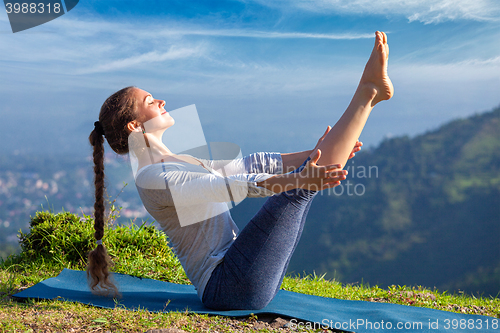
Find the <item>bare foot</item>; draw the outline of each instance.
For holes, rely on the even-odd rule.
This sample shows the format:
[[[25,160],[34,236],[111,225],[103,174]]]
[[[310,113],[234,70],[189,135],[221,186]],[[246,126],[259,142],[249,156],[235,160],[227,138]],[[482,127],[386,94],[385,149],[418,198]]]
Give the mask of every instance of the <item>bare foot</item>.
[[[361,88],[369,90],[373,97],[372,102],[372,106],[375,106],[380,101],[389,99],[393,96],[394,90],[393,85],[387,73],[389,49],[387,42],[387,37],[385,33],[377,31],[376,34],[376,38],[374,47],[370,57],[365,67],[359,86]]]

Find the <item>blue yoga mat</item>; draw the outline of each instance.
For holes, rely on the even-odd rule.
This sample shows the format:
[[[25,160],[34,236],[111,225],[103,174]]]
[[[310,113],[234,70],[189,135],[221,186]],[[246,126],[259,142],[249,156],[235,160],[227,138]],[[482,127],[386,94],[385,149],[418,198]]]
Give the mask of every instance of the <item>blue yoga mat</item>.
[[[394,304],[344,300],[302,294],[281,290],[268,306],[260,310],[213,311],[203,306],[192,285],[183,285],[115,273],[114,278],[123,296],[117,306],[123,306],[130,310],[145,309],[155,312],[181,311],[237,317],[247,316],[251,314],[274,314],[292,318],[290,325],[315,328],[326,327],[355,332],[380,332],[384,330],[393,330],[403,332],[500,332],[499,319],[485,316],[460,314],[437,310]],[[19,298],[50,299],[60,298],[62,300],[78,302],[104,308],[115,308],[117,304],[114,300],[93,295],[87,285],[86,272],[65,269],[56,277],[48,279],[12,296]]]

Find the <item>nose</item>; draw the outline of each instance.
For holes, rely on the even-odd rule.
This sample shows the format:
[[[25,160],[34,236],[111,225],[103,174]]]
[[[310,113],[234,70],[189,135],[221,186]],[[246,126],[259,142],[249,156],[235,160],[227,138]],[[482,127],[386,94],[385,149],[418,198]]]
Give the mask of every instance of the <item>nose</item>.
[[[159,100],[160,102],[160,108],[163,108],[166,104],[167,103],[163,100]]]

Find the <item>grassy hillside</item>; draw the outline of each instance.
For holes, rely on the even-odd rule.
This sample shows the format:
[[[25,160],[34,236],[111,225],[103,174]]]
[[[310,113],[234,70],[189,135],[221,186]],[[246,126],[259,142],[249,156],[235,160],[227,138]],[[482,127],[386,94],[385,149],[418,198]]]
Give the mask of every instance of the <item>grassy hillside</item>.
[[[39,212],[30,222],[30,231],[21,235],[22,250],[20,254],[11,256],[6,260],[0,262],[0,332],[65,331],[77,332],[98,331],[141,332],[168,327],[176,327],[189,332],[216,331],[246,331],[275,332],[292,331],[292,328],[276,328],[283,323],[273,326],[255,316],[239,320],[221,317],[211,317],[203,315],[188,315],[184,313],[152,313],[146,310],[131,312],[119,307],[112,309],[99,309],[80,304],[55,301],[30,301],[26,303],[17,303],[11,299],[11,295],[44,279],[55,276],[64,268],[85,269],[85,255],[93,246],[92,228],[93,220],[89,217],[66,213],[54,214],[47,212]],[[500,298],[483,298],[469,297],[463,294],[453,295],[420,287],[391,286],[385,290],[376,286],[356,285],[344,285],[335,281],[328,281],[321,277],[312,275],[302,278],[285,278],[283,289],[309,294],[345,299],[387,302],[438,309],[463,313],[479,314],[500,318]],[[184,284],[189,283],[178,261],[169,248],[164,234],[153,227],[144,225],[114,226],[108,225],[104,240],[115,263],[114,271],[144,277]]]
[[[291,265],[292,271],[325,273],[346,283],[364,281],[385,286],[394,284],[421,285],[442,289],[494,295],[500,293],[500,176],[500,107],[490,112],[451,122],[434,131],[413,138],[403,137],[386,140],[375,149],[361,153],[348,163],[350,189],[344,181],[343,194],[339,186],[334,193],[318,197],[313,204],[303,236]]]

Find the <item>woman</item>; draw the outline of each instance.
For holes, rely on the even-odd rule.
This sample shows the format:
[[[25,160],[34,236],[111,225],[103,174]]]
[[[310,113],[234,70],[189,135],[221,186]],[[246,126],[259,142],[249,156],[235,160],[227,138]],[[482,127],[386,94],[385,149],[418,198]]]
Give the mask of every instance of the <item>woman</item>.
[[[95,176],[95,233],[97,248],[89,254],[88,272],[91,289],[118,291],[109,279],[108,258],[102,242],[104,221],[103,182],[103,144],[105,136],[113,150],[120,154],[127,153],[130,148],[138,160],[139,170],[136,175],[136,185],[145,207],[165,231],[188,276],[197,289],[199,297],[207,307],[220,310],[239,309],[261,309],[273,299],[280,287],[291,256],[300,238],[310,204],[318,191],[337,186],[348,172],[340,169],[360,148],[361,144],[357,141],[373,107],[380,101],[390,99],[393,94],[393,86],[387,74],[388,48],[386,34],[377,31],[375,45],[350,105],[333,128],[328,128],[313,150],[291,154],[265,153],[253,154],[242,159],[220,162],[197,159],[190,156],[173,154],[162,142],[161,135],[175,122],[164,109],[164,101],[155,99],[147,92],[134,87],[125,88],[114,94],[105,102],[89,139],[94,148]],[[239,201],[248,196],[270,196],[262,208],[239,234],[227,208],[226,201]],[[290,167],[295,168],[294,172],[284,173]]]

